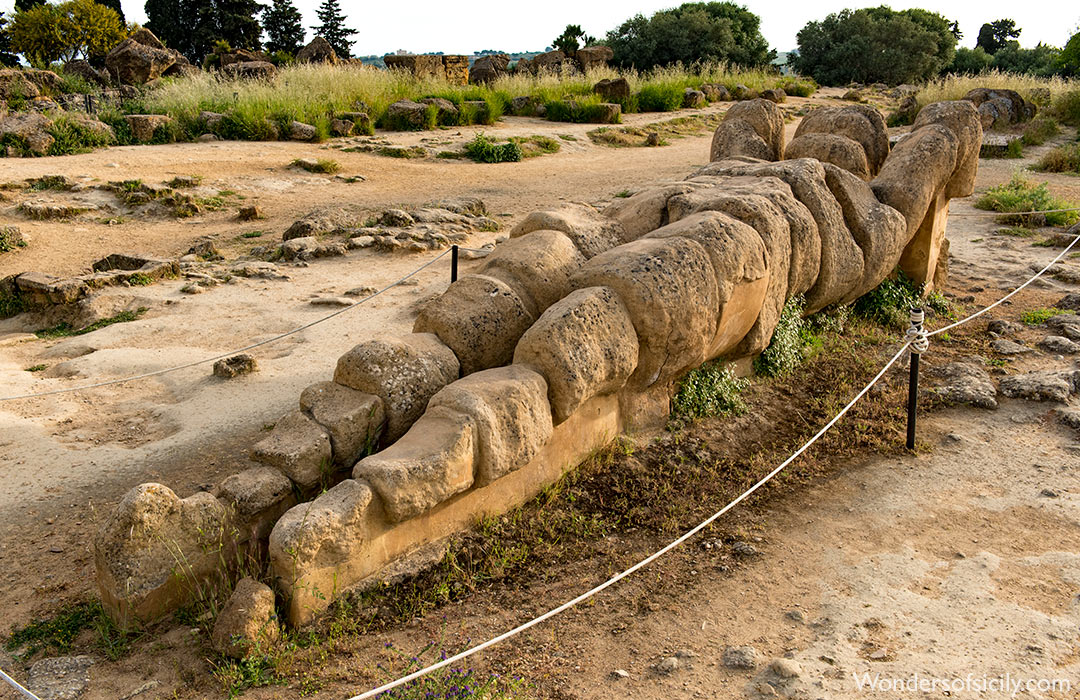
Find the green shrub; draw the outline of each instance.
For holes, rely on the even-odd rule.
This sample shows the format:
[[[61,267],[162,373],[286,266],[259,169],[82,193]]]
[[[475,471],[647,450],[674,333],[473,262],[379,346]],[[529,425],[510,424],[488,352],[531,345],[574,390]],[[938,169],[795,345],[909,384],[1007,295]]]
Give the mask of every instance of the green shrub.
[[[0,225],[0,252],[8,252],[13,250],[18,247],[24,247],[27,245],[25,240],[22,236],[18,234],[18,229],[8,226]]]
[[[809,97],[817,90],[817,83],[811,79],[805,79],[792,80],[782,83],[780,86],[788,96]]]
[[[550,137],[539,135],[533,135],[526,137],[510,137],[510,141],[519,145],[522,151],[522,158],[528,158],[535,157],[547,154],[553,154],[561,151],[561,145],[557,140]]]
[[[310,159],[294,159],[290,165],[301,168],[309,172],[329,174],[335,173],[340,170],[340,166],[335,160],[321,158],[313,161]]]
[[[521,161],[524,156],[520,145],[514,141],[498,144],[491,141],[481,132],[471,141],[465,145],[465,152],[468,157],[477,162],[486,163],[514,162]]]
[[[665,112],[676,111],[682,107],[684,98],[684,88],[681,84],[665,83],[644,84],[637,96],[638,107],[641,112]]]
[[[801,295],[797,295],[786,302],[775,330],[768,346],[754,361],[755,372],[764,376],[775,377],[790,374],[801,362],[803,357],[804,339],[803,335],[804,325],[802,314],[806,302]]]
[[[914,307],[923,307],[926,303],[922,298],[922,286],[917,284],[901,271],[895,277],[886,279],[880,285],[855,301],[851,311],[857,316],[894,330],[906,330],[910,325],[910,310]]]
[[[1058,134],[1059,130],[1057,122],[1053,119],[1045,117],[1038,117],[1029,122],[1025,129],[1022,138],[1023,146],[1035,146],[1043,144],[1049,139]]]
[[[619,123],[621,119],[618,114],[612,116],[605,104],[599,96],[581,96],[572,100],[555,100],[546,103],[546,119],[550,121],[577,123]]]
[[[697,418],[732,414],[736,415],[746,412],[747,406],[740,395],[749,385],[749,381],[735,376],[730,366],[720,361],[713,361],[689,372],[680,382],[672,401],[672,415],[679,417]]]
[[[1059,122],[1073,126],[1080,127],[1080,89],[1074,89],[1058,96],[1054,101],[1052,107],[1052,112]]]
[[[1072,143],[1057,147],[1047,153],[1032,167],[1036,170],[1047,172],[1059,172],[1080,174],[1080,143]]]
[[[279,139],[280,130],[276,124],[268,118],[249,115],[245,113],[232,112],[226,114],[216,126],[214,133],[221,138],[228,140],[270,141]]]
[[[1055,316],[1068,313],[1062,309],[1052,308],[1037,308],[1026,311],[1021,314],[1020,320],[1027,325],[1041,325],[1051,318]]]
[[[54,142],[49,146],[48,155],[64,155],[88,152],[96,148],[105,147],[111,144],[113,140],[107,133],[93,130],[66,115],[56,118],[49,128],[49,133],[53,136]]]
[[[1015,173],[1008,183],[992,187],[976,201],[975,208],[1006,213],[1055,210],[1076,207],[1075,203],[1052,196],[1045,182],[1036,185],[1032,183],[1020,173]],[[1068,226],[1080,220],[1080,213],[1073,211],[1027,214],[998,217],[998,221],[1005,224],[1033,227],[1045,225]]]

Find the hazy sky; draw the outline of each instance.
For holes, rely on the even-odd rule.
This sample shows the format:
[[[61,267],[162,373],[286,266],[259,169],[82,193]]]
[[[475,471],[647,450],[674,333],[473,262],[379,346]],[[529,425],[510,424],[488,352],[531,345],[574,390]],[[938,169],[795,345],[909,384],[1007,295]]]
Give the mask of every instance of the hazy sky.
[[[353,52],[360,55],[381,54],[403,49],[413,52],[442,51],[448,53],[469,53],[485,49],[513,51],[539,50],[550,44],[568,23],[580,24],[587,33],[600,37],[635,13],[647,14],[680,4],[679,0],[543,0],[537,3],[526,0],[418,0],[399,2],[340,0],[353,28],[358,30]],[[1061,47],[1080,21],[1080,7],[1066,0],[1025,2],[989,0],[964,0],[957,2],[889,2],[894,9],[917,6],[932,9],[959,21],[964,37],[960,45],[974,46],[980,24],[1004,17],[1014,19],[1023,30],[1019,40],[1023,46],[1033,46],[1040,41]],[[882,2],[859,2],[855,0],[829,0],[822,2],[779,0],[770,2],[747,2],[747,6],[762,18],[762,32],[772,47],[782,52],[796,47],[796,33],[807,22],[848,7],[877,6]],[[306,29],[316,22],[315,9],[321,0],[293,0],[303,15]],[[121,0],[129,21],[145,21],[142,0]],[[0,0],[0,8],[11,9],[14,0]]]

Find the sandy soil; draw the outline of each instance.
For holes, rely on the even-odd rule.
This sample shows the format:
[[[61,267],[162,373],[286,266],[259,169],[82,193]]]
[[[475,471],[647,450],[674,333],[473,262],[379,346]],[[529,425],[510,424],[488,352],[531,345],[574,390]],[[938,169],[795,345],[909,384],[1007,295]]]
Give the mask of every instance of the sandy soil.
[[[753,644],[767,658],[789,655],[802,666],[801,676],[774,689],[789,697],[852,697],[851,672],[872,669],[891,675],[1041,674],[1050,667],[1077,678],[1077,593],[1080,587],[1075,435],[1064,434],[1042,407],[1008,402],[998,412],[950,411],[925,426],[938,445],[930,455],[861,464],[752,522],[764,553],[724,577],[696,564],[693,551],[600,602],[493,655],[495,661],[538,652],[561,697],[753,697],[768,672],[735,672],[717,664],[724,645]],[[219,381],[205,366],[126,386],[0,405],[0,590],[5,624],[22,622],[94,587],[88,535],[100,514],[135,483],[156,479],[186,495],[246,466],[246,450],[265,427],[291,407],[303,386],[328,377],[335,358],[361,339],[410,328],[418,302],[446,287],[448,271],[437,265],[421,274],[418,286],[396,290],[323,325],[255,352],[261,371],[238,381]],[[105,253],[132,250],[178,256],[203,235],[233,244],[241,232],[265,228],[274,236],[315,206],[348,203],[376,209],[458,195],[479,196],[506,227],[524,214],[562,199],[601,202],[621,190],[684,174],[707,160],[709,134],[683,138],[662,149],[612,149],[588,144],[584,127],[517,118],[488,131],[577,135],[560,153],[512,165],[402,161],[359,153],[330,152],[347,173],[368,178],[352,185],[286,168],[292,158],[327,155],[311,144],[226,143],[117,148],[79,156],[5,161],[5,181],[56,173],[98,181],[137,177],[156,183],[177,175],[202,174],[208,187],[235,190],[267,212],[269,220],[238,225],[224,212],[185,222],[162,220],[108,224],[85,220],[69,224],[17,222],[32,238],[31,248],[0,258],[0,276],[27,269],[74,274]],[[101,304],[148,306],[144,318],[75,338],[0,345],[0,384],[6,393],[37,391],[147,371],[214,354],[294,327],[328,312],[309,303],[312,296],[390,282],[433,254],[397,256],[363,251],[305,266],[285,267],[289,281],[240,280],[193,297],[179,293],[180,282],[105,292]],[[991,218],[975,214],[971,198],[953,201],[950,228],[957,295],[1011,289],[1032,263],[1048,261],[1057,251],[999,235]],[[87,698],[118,698],[150,678],[162,683],[145,697],[168,697],[184,675],[167,658],[96,667]],[[685,591],[675,598],[653,601],[644,613],[621,605],[661,575],[677,576]],[[981,161],[978,189],[1007,180],[1013,170],[1036,157],[1050,145],[1028,151],[1025,161]],[[457,616],[460,626],[479,637],[506,626],[507,612]],[[695,653],[670,677],[651,670],[656,661],[683,649]],[[1077,178],[1050,176],[1054,191],[1080,199]],[[167,648],[189,648],[181,629],[160,642]],[[537,598],[538,609],[567,597],[563,588]],[[294,693],[262,688],[250,697],[291,697]],[[338,669],[336,690],[355,690]],[[406,146],[428,136],[404,135],[393,140]],[[805,622],[797,623],[783,613],[800,609]],[[1042,287],[1066,290],[1070,286],[1047,279]],[[38,363],[51,365],[45,373],[23,371]],[[1058,499],[1039,496],[1042,487],[1060,492]],[[621,681],[608,676],[616,668],[631,674]],[[494,239],[495,233],[474,236],[473,245]],[[8,321],[0,332],[21,330]],[[633,114],[628,123],[653,120]]]

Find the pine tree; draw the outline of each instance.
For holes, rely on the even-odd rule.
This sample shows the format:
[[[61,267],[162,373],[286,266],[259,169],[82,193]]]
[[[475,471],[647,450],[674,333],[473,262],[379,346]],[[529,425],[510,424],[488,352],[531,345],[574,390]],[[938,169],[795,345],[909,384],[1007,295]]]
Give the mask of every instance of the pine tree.
[[[301,23],[302,18],[300,13],[293,4],[291,0],[273,0],[272,4],[265,11],[263,17],[263,25],[268,37],[266,44],[266,50],[270,52],[282,51],[295,55],[305,40],[305,33]]]
[[[256,0],[216,0],[216,15],[219,38],[225,40],[234,48],[257,50],[261,47],[262,28],[257,17],[265,8]]]
[[[186,22],[185,6],[189,3],[183,0],[145,0],[144,9],[148,19],[145,26],[169,47],[177,50],[186,55],[185,47],[185,41],[189,36],[190,28]]]
[[[354,42],[349,40],[349,36],[356,35],[356,30],[345,27],[345,17],[337,0],[324,0],[316,12],[321,24],[312,28],[316,35],[322,36],[330,45],[338,56],[344,58],[351,58],[351,47]]]
[[[121,24],[123,26],[126,22],[125,16],[122,8],[120,0],[95,0],[100,4],[113,10],[118,14]]]

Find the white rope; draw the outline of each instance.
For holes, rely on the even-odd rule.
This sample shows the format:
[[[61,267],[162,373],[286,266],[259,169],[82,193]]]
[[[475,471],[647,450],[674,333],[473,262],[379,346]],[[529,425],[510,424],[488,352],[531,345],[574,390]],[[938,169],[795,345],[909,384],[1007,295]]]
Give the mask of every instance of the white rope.
[[[865,395],[901,356],[911,341],[903,345],[868,384],[840,411],[811,438],[776,468],[728,504],[695,527],[653,554],[597,586],[569,601],[500,635],[439,662],[351,698],[348,700],[366,700],[432,672],[458,662],[474,654],[512,637],[586,600],[651,563],[688,540],[747,498],[788,466],[823,435]]]
[[[988,306],[960,320],[941,328],[931,331],[926,335],[933,336],[950,330],[968,322],[982,315],[1001,304],[1025,288],[1041,276],[1062,259],[1080,240],[1080,235],[1079,233],[1063,251],[1032,277],[1005,296]]]
[[[1069,208],[1012,212],[985,211],[971,212],[950,212],[948,217],[961,216],[1018,216],[1051,213],[1059,213],[1080,211],[1080,207]]]
[[[42,392],[0,397],[1,402],[63,394],[124,383],[162,375],[227,358],[234,355],[275,342],[325,322],[358,306],[382,294],[412,277],[450,253],[452,249],[448,248],[437,256],[396,281],[361,299],[352,304],[320,318],[281,334],[221,354],[180,365],[126,377],[73,387],[69,387]]]
[[[29,700],[42,700],[20,684],[0,668],[0,677],[5,681],[13,688]]]

